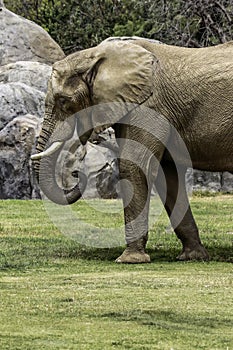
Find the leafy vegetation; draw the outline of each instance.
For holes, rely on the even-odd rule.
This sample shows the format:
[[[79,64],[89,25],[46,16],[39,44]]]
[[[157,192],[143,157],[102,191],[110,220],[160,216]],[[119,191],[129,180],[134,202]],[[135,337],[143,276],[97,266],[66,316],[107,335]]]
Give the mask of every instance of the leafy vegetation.
[[[201,236],[213,259],[209,263],[194,262],[184,263],[174,261],[180,249],[180,244],[170,229],[166,215],[163,212],[151,230],[148,249],[152,257],[152,264],[140,265],[115,265],[113,260],[123,249],[118,247],[108,249],[81,246],[78,242],[63,236],[51,222],[42,201],[24,201],[10,200],[0,201],[1,218],[0,233],[0,348],[13,350],[94,349],[131,349],[135,350],[158,349],[185,349],[226,350],[232,348],[233,340],[232,330],[233,314],[232,281],[232,248],[233,196],[229,195],[204,197],[193,196],[191,204],[200,229]],[[109,214],[110,203],[114,206],[118,201],[100,200],[102,201],[82,201],[72,206],[72,210],[85,221],[91,220],[95,225],[116,226],[122,223],[122,215],[117,212]]]
[[[207,46],[231,40],[233,29],[233,23],[231,19],[233,14],[233,3],[226,0],[200,0],[196,1],[188,0],[175,0],[171,1],[161,0],[150,0],[146,1],[138,0],[68,0],[4,0],[6,6],[11,10],[27,18],[36,22],[49,32],[54,39],[59,43],[66,53],[70,53],[77,50],[95,45],[104,39],[109,36],[126,36],[137,35],[159,40],[166,43],[192,47]]]

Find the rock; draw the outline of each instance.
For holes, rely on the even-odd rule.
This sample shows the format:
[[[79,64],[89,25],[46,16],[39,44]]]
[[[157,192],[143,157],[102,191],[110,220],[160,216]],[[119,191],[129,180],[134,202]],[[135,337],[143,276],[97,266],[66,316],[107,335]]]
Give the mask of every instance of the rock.
[[[19,61],[19,62],[8,64],[0,67],[0,83],[16,83],[20,82],[36,89],[45,93],[46,93],[47,89],[47,82],[51,74],[52,68],[48,65],[43,63],[27,61]]]
[[[72,172],[78,174],[79,171],[83,172],[88,178],[88,184],[83,196],[85,198],[116,198],[118,195],[117,191],[118,173],[116,154],[111,149],[101,146],[101,144],[93,144],[87,141],[86,150],[86,155],[83,160],[83,155],[82,146],[78,147],[76,152],[69,152],[70,147],[71,148],[75,141],[69,141],[66,146],[66,150],[63,150],[58,162],[60,166],[58,172],[59,182],[60,186],[67,188],[73,187],[78,180],[72,176]]]
[[[44,104],[45,94],[42,92],[34,88],[19,82],[20,83],[14,83],[0,84],[0,98],[1,102],[0,119],[0,130],[3,128],[16,117],[21,115],[32,114],[37,116],[42,117],[44,113]]]
[[[193,190],[196,191],[204,191],[217,192],[221,190],[221,174],[217,172],[211,172],[194,170],[193,175]]]
[[[97,135],[93,138],[102,141],[98,144],[94,144],[89,142],[88,141],[86,149],[87,153],[83,161],[78,163],[74,163],[74,167],[80,170],[88,175],[88,187],[84,193],[84,197],[89,198],[118,198],[117,184],[119,180],[119,175],[117,161],[117,157],[116,153],[118,150],[112,128],[110,128]]]
[[[36,24],[11,12],[4,7],[2,1],[0,15],[0,65],[6,65],[6,64],[18,61],[35,61],[50,64],[52,64],[56,61],[64,58],[64,54],[62,50],[59,46],[49,35],[46,31]]]
[[[228,172],[221,173],[217,172],[209,172],[205,171],[193,170],[193,172],[192,177],[190,170],[188,171],[189,175],[187,179],[188,179],[189,189],[192,181],[193,185],[193,189],[194,191],[221,192],[225,192],[232,193],[233,191],[233,175]]]
[[[1,153],[0,162],[0,198],[18,198],[22,199],[35,198],[39,198],[39,191],[37,186],[34,181],[30,160],[30,156],[34,149],[35,139],[39,132],[40,126],[44,112],[44,107],[45,93],[47,89],[47,82],[51,72],[51,64],[63,58],[64,54],[62,50],[43,29],[34,23],[23,18],[7,10],[4,5],[2,0],[0,0],[0,99],[1,103],[0,118],[0,149]]]
[[[221,191],[229,193],[232,193],[233,191],[233,174],[232,174],[228,172],[224,172],[223,174],[222,172],[222,182],[221,180],[222,184]]]
[[[117,185],[119,178],[117,159],[111,159],[113,160],[108,162],[97,172],[96,177],[96,188],[98,193],[101,198],[107,199],[118,198],[119,196]]]
[[[111,196],[115,199],[117,195],[116,193],[117,173],[116,171],[117,169],[115,161],[114,162],[115,155],[109,148],[103,147],[99,145],[94,145],[88,142],[87,147],[87,154],[83,162],[79,165],[79,169],[88,175],[88,186],[84,194],[84,198],[110,198]],[[104,170],[104,173],[100,173]]]
[[[5,126],[0,132],[0,151],[1,155],[0,160],[0,198],[3,199],[9,198],[20,199],[24,199],[39,198],[39,192],[37,186],[33,183],[32,170],[29,160],[31,155],[34,150],[34,139],[38,136],[40,128],[41,119],[36,116],[26,114],[28,115],[17,117]]]

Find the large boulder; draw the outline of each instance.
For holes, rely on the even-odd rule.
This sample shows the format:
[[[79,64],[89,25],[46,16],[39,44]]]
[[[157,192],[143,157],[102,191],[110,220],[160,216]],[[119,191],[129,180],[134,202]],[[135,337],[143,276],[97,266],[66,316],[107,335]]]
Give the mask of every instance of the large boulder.
[[[0,8],[0,65],[4,65],[10,63],[20,61],[33,61],[45,63],[50,65],[64,57],[64,54],[62,50],[58,45],[49,35],[46,31],[36,24],[13,13],[5,8],[2,1]]]
[[[222,191],[228,193],[232,193],[233,191],[233,174],[231,174],[228,172],[224,172],[223,174],[222,172],[221,185],[222,183],[221,190]]]
[[[194,171],[193,174],[193,190],[198,191],[204,191],[217,192],[221,190],[221,174],[217,172],[198,171]]]
[[[28,115],[16,117],[3,128],[0,132],[0,150],[1,154],[0,161],[0,198],[3,199],[11,198],[18,199],[29,199],[39,197],[38,189],[35,183],[33,183],[31,164],[29,160],[31,154],[34,150],[34,142],[39,133],[41,120],[38,116]]]
[[[78,173],[80,171],[86,175],[88,180],[86,189],[83,195],[84,198],[118,198],[118,191],[117,184],[119,180],[117,161],[117,153],[118,149],[112,128],[106,130],[99,135],[95,135],[91,142],[88,141],[85,147],[85,151],[79,141],[77,141],[77,136],[67,142],[60,155],[58,162],[59,165],[58,170],[58,177],[60,186],[67,188],[71,188],[76,184],[77,180],[73,175]]]
[[[24,84],[24,83],[19,82],[15,83],[0,84],[0,98],[1,102],[0,119],[0,130],[4,127],[16,117],[22,115],[24,115],[28,113],[42,117],[44,112],[44,104],[45,94],[42,92],[30,86]]]
[[[51,75],[52,67],[46,64],[37,62],[27,61],[19,61],[17,62],[8,64],[0,67],[0,82],[5,84],[10,83],[16,83],[20,82],[26,85],[34,88],[45,93],[47,90],[47,82],[50,75]]]
[[[228,172],[221,173],[217,172],[211,172],[195,170],[193,172],[193,189],[194,191],[211,192],[223,192],[232,193],[233,191],[233,175]]]
[[[79,169],[88,175],[88,185],[84,194],[84,198],[115,198],[118,196],[117,191],[118,175],[118,171],[116,155],[111,149],[101,146],[101,144],[97,145],[88,142],[87,147],[87,153],[83,161],[79,165]]]
[[[0,119],[0,198],[18,198],[22,199],[35,198],[39,197],[39,191],[34,179],[30,160],[30,156],[34,151],[35,140],[41,127],[41,123],[44,112],[44,107],[45,93],[47,89],[47,82],[51,72],[51,64],[64,57],[63,51],[43,29],[34,23],[23,18],[7,10],[4,5],[2,0],[0,0],[0,98],[1,102]]]

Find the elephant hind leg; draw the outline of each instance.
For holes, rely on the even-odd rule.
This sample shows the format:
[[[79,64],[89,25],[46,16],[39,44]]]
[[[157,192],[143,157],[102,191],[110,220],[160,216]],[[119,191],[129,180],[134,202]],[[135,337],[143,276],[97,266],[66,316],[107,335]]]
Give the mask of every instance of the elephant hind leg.
[[[186,168],[181,168],[177,169],[173,161],[167,162],[161,162],[162,168],[160,168],[156,181],[156,188],[163,202],[177,237],[182,241],[183,249],[176,259],[181,260],[208,260],[209,256],[208,253],[202,244],[199,235],[198,229],[191,211],[185,185],[185,178]]]

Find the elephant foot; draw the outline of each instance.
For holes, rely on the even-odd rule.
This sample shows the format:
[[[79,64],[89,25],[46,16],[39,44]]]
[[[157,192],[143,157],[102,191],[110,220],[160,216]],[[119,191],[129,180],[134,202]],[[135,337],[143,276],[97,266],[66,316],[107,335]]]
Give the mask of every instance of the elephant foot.
[[[126,248],[122,255],[118,257],[115,261],[117,263],[129,263],[133,264],[142,263],[150,263],[150,257],[148,254],[139,252],[128,252]]]
[[[207,251],[203,246],[202,244],[199,244],[193,248],[187,247],[183,248],[183,249],[180,255],[177,256],[177,260],[181,261],[194,260],[203,261],[207,261],[210,259],[209,255]]]
[[[127,263],[131,264],[144,263],[150,263],[150,257],[149,255],[145,253],[145,247],[147,239],[148,238],[142,238],[140,239],[127,245],[127,247],[124,251],[121,256],[120,256],[114,261],[117,263]]]

